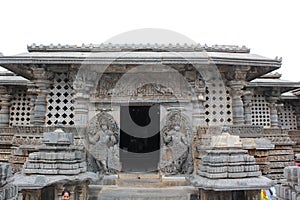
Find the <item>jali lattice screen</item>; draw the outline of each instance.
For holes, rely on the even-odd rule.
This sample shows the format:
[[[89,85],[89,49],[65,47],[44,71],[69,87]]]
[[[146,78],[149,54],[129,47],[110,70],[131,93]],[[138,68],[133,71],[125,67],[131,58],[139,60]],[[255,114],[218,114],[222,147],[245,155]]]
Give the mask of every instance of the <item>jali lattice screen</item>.
[[[216,81],[214,83],[208,84],[210,85],[206,88],[206,92],[205,113],[205,120],[208,126],[209,125],[228,125],[232,124],[232,102],[229,90],[225,87],[222,81]]]
[[[255,94],[254,96],[253,94],[252,101],[251,111],[252,117],[252,124],[254,125],[258,125],[266,127],[270,127],[270,112],[269,103],[268,103],[263,95]]]
[[[31,109],[31,99],[28,95],[27,97],[26,90],[24,89],[19,89],[12,94],[13,96],[11,101],[10,114],[10,123],[9,121],[10,126],[15,126],[30,125]]]
[[[278,113],[279,120],[281,128],[286,129],[293,130],[297,130],[297,121],[295,113],[295,109],[290,105],[284,105],[280,110]]]
[[[50,89],[51,89],[49,94],[48,97],[48,102],[46,118],[46,124],[50,126],[55,124],[60,121],[61,122],[65,125],[70,126],[74,125],[74,100],[73,96],[74,92],[72,87],[72,83],[70,83],[70,80],[68,76],[68,73],[57,73],[53,84]]]

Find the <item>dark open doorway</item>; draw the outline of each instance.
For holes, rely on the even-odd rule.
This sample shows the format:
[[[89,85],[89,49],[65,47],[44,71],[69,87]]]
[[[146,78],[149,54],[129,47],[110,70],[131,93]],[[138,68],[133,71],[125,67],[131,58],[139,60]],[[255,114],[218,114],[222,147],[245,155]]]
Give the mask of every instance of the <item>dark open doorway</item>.
[[[160,151],[160,114],[159,105],[154,105],[150,106],[121,106],[121,111],[120,115],[121,119],[120,124],[121,128],[120,133],[120,160],[122,164],[122,171],[127,172],[145,172],[156,171],[158,166]]]

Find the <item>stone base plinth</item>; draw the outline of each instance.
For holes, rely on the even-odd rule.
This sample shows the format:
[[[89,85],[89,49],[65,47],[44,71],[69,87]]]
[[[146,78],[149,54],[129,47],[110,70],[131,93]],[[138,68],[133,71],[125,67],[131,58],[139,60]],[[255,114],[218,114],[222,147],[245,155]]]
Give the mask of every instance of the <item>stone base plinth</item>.
[[[199,192],[199,199],[204,200],[229,200],[227,199],[236,200],[246,199],[245,200],[259,199],[260,190],[250,190],[228,191],[220,191],[216,192],[216,191],[200,189]]]

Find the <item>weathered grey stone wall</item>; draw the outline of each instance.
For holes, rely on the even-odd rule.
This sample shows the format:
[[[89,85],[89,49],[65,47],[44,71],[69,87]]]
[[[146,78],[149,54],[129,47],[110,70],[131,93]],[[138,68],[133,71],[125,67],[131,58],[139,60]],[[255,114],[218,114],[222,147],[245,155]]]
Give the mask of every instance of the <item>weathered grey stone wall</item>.
[[[18,193],[17,188],[15,185],[11,184],[11,178],[12,174],[11,167],[8,163],[0,163],[0,200],[17,200]]]
[[[284,178],[281,183],[275,186],[277,198],[279,200],[299,200],[300,198],[300,167],[296,166],[290,166],[284,168]]]

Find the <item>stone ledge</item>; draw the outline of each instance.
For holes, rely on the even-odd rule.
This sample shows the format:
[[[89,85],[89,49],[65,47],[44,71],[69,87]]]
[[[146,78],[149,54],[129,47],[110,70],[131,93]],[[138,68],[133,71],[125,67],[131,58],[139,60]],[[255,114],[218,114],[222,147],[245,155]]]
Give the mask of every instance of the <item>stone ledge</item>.
[[[231,179],[219,179],[215,180],[206,178],[196,175],[192,175],[187,179],[189,183],[198,188],[205,189],[205,190],[224,191],[245,190],[259,190],[263,188],[269,188],[275,184],[276,183],[267,178],[262,176],[254,178]]]

